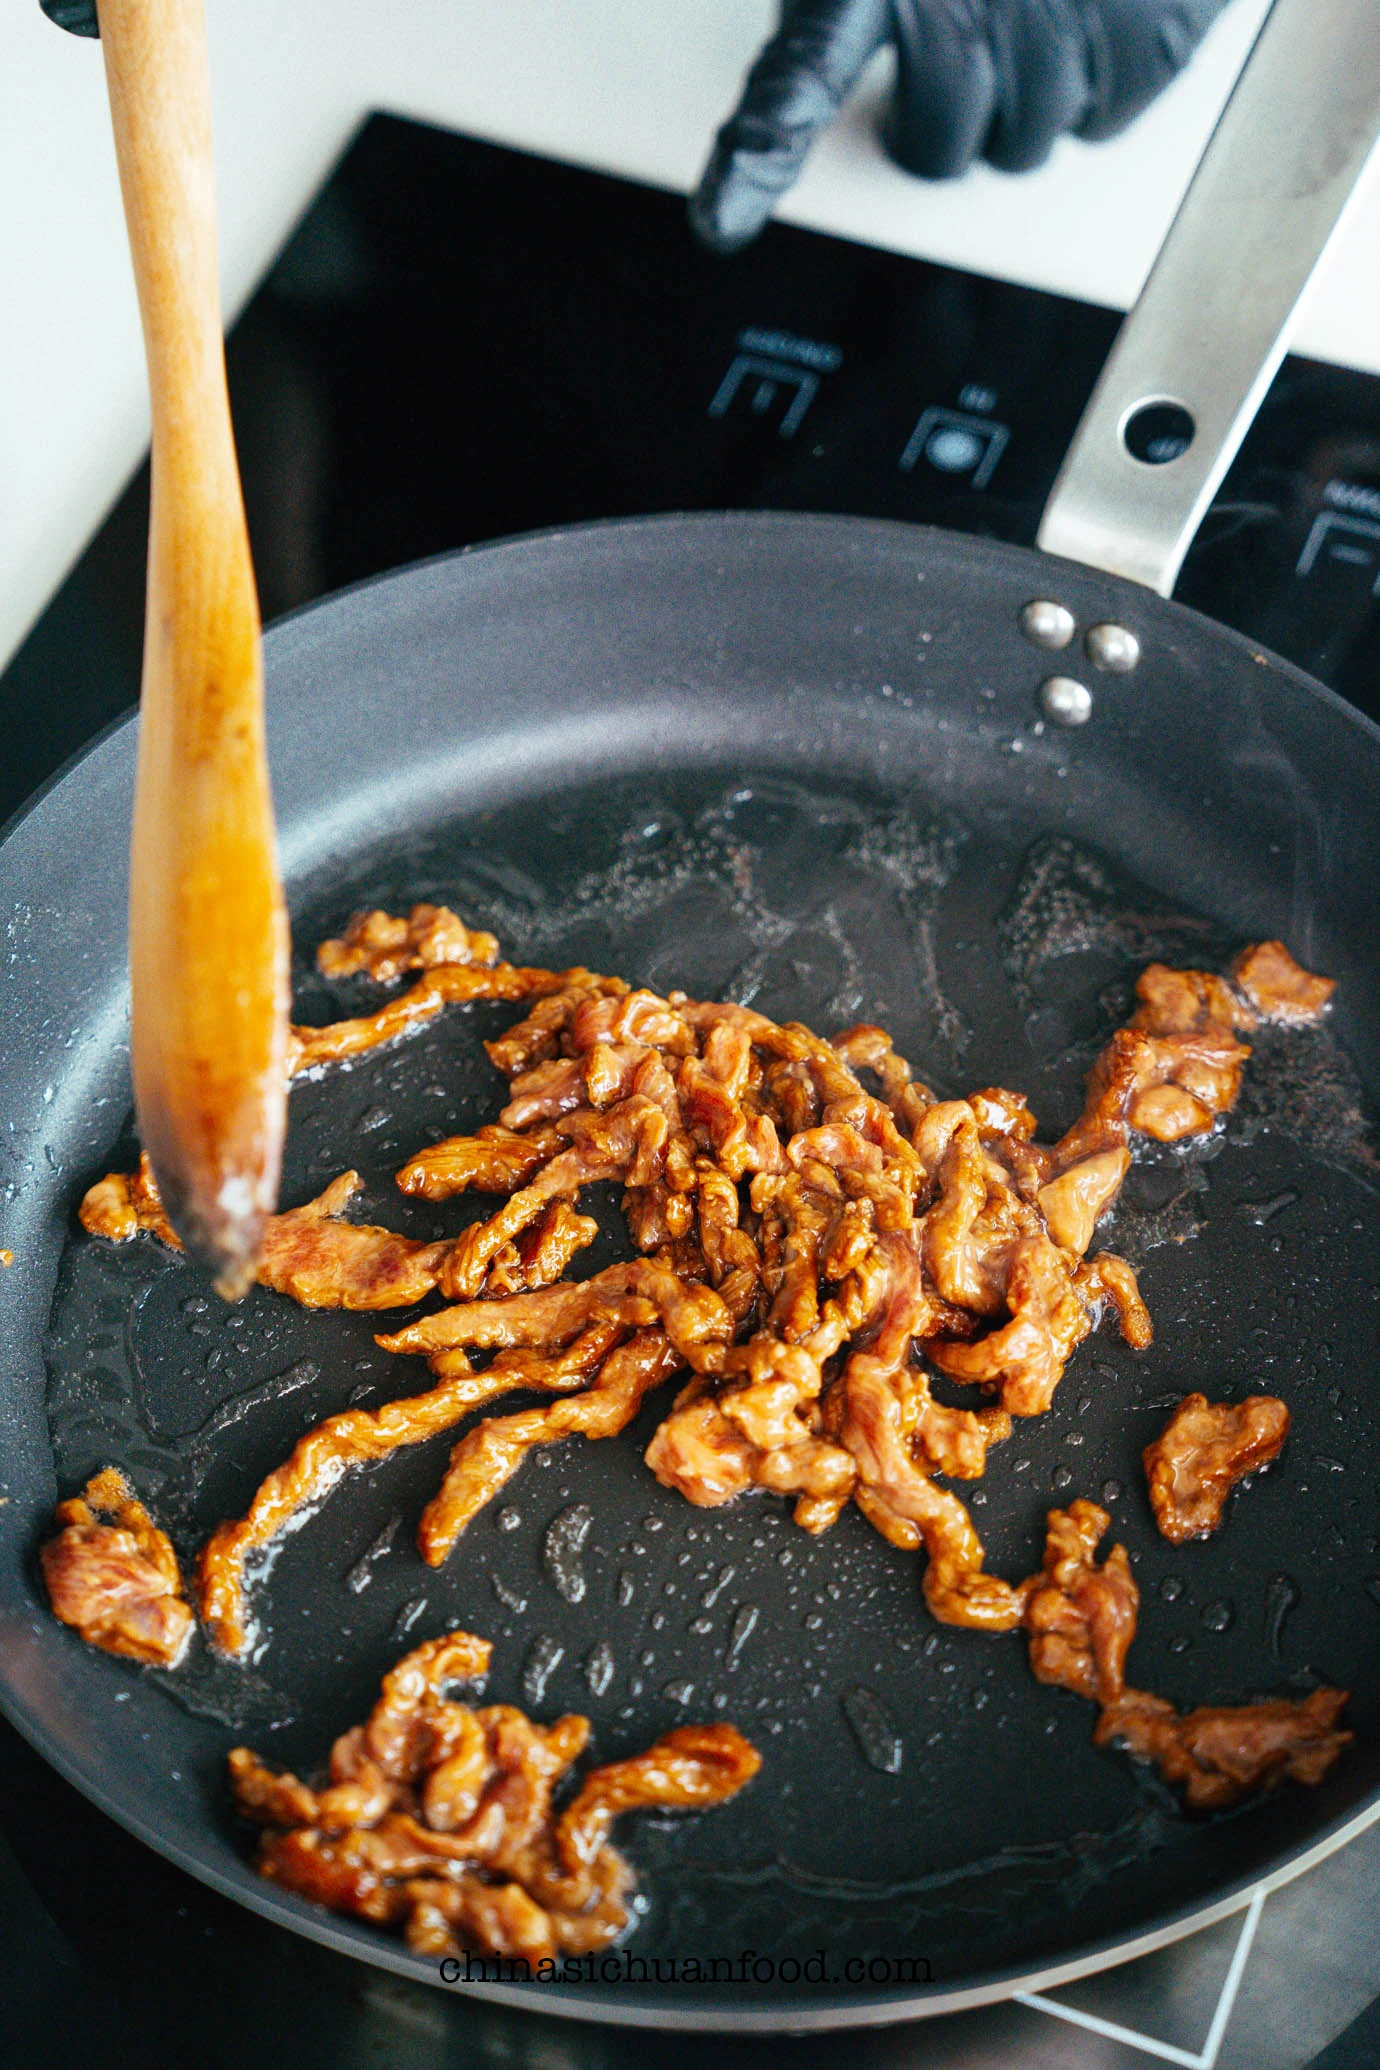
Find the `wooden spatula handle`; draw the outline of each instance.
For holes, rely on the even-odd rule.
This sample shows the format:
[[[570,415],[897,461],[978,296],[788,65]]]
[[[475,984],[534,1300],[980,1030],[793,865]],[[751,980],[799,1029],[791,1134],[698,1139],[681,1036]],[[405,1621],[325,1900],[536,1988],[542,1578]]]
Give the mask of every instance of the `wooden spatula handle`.
[[[119,168],[145,340],[152,405],[151,505],[145,646],[131,869],[132,1063],[140,1127],[170,1216],[189,1247],[212,1263],[223,1292],[239,1292],[251,1273],[264,1219],[275,1203],[285,1121],[288,934],[278,874],[264,731],[259,617],[229,412],[219,303],[208,66],[201,0],[100,0],[100,23]]]

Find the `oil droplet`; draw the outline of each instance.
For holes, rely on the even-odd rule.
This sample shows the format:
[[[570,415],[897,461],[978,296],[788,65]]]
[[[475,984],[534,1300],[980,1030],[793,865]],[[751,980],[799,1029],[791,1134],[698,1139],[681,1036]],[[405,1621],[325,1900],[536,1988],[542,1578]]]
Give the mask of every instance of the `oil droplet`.
[[[1159,1592],[1163,1600],[1167,1602],[1173,1602],[1179,1599],[1184,1593],[1185,1584],[1180,1578],[1170,1576],[1164,1579],[1160,1584]]]
[[[616,1597],[618,1603],[621,1607],[625,1607],[632,1602],[635,1589],[634,1577],[627,1569],[620,1571],[617,1582]]]
[[[695,1685],[689,1681],[674,1680],[663,1685],[662,1694],[672,1701],[683,1706],[689,1703],[693,1697]]]
[[[742,1604],[736,1610],[730,1627],[729,1640],[724,1662],[729,1669],[735,1668],[742,1650],[751,1636],[757,1624],[759,1613],[757,1607],[751,1604]]]
[[[394,1513],[344,1576],[345,1583],[352,1593],[359,1594],[372,1582],[375,1564],[384,1557],[390,1548],[402,1521],[401,1514]]]
[[[1072,1470],[1064,1464],[1055,1467],[1050,1476],[1050,1486],[1057,1490],[1065,1488],[1071,1484],[1073,1477]]]
[[[723,1591],[735,1577],[736,1569],[732,1564],[721,1567],[714,1583],[701,1597],[702,1607],[706,1610],[712,1609]]]
[[[1220,1633],[1229,1629],[1234,1621],[1235,1611],[1234,1606],[1229,1600],[1221,1599],[1204,1606],[1200,1613],[1200,1621],[1207,1630]]]
[[[1367,1593],[1374,1601],[1380,1604],[1380,1576],[1374,1576],[1366,1579],[1364,1586]]]
[[[496,1598],[515,1614],[522,1614],[527,1609],[527,1599],[509,1587],[496,1572],[490,1574],[491,1587]]]
[[[580,1603],[586,1592],[586,1581],[579,1556],[593,1522],[593,1512],[586,1504],[575,1504],[559,1512],[548,1526],[543,1538],[542,1563],[561,1596],[571,1604]]]
[[[600,1641],[591,1650],[584,1663],[584,1678],[593,1695],[602,1698],[610,1685],[615,1672],[615,1662],[612,1650],[607,1641]]]
[[[1170,1642],[1169,1650],[1173,1654],[1182,1654],[1191,1648],[1193,1642],[1191,1637],[1186,1634],[1178,1634]]]
[[[521,1527],[522,1520],[520,1512],[512,1506],[506,1506],[497,1513],[496,1522],[499,1529],[505,1532],[511,1532]]]
[[[1242,1201],[1237,1204],[1236,1212],[1243,1219],[1257,1226],[1263,1227],[1276,1215],[1296,1202],[1299,1197],[1296,1191],[1288,1189],[1262,1202]]]
[[[526,1657],[521,1678],[522,1693],[529,1707],[535,1707],[543,1702],[548,1681],[564,1656],[564,1647],[550,1635],[540,1634],[534,1641]]]
[[[1101,1491],[1103,1502],[1110,1503],[1117,1501],[1124,1492],[1122,1482],[1113,1478],[1108,1478],[1102,1485]]]
[[[692,1622],[689,1629],[697,1635],[707,1635],[713,1631],[713,1619],[707,1616],[701,1616]]]
[[[903,1747],[900,1735],[881,1701],[874,1692],[864,1686],[856,1686],[844,1692],[840,1702],[847,1721],[867,1764],[880,1772],[891,1774],[899,1773],[902,1767]]]
[[[417,1597],[405,1601],[400,1608],[394,1620],[393,1631],[395,1635],[401,1636],[411,1631],[426,1609],[426,1597]]]
[[[1301,1592],[1290,1575],[1280,1572],[1271,1577],[1267,1585],[1265,1603],[1265,1636],[1271,1656],[1276,1663],[1282,1664],[1281,1640],[1284,1623],[1290,1613],[1301,1601]]]

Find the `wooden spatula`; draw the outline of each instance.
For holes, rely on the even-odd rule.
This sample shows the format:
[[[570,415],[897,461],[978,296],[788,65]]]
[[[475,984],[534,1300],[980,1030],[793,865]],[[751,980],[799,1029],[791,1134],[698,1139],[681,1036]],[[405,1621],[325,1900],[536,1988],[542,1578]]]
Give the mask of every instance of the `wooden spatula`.
[[[230,419],[219,306],[209,84],[202,0],[100,0],[99,18],[123,199],[145,339],[152,409],[151,502],[146,621],[130,886],[133,1076],[139,1124],[168,1214],[190,1251],[212,1269],[219,1292],[234,1299],[251,1280],[265,1217],[275,1206],[285,1119],[289,936],[278,873],[264,734],[259,616]]]

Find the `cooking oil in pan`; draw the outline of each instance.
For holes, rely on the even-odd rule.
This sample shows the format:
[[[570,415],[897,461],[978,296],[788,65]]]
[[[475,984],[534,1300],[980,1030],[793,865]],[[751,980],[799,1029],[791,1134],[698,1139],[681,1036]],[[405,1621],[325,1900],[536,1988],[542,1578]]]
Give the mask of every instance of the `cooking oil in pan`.
[[[401,1648],[461,1621],[497,1639],[493,1696],[591,1713],[604,1759],[689,1716],[724,1714],[760,1740],[769,1762],[751,1859],[716,1826],[639,1829],[635,1847],[652,1907],[647,1929],[690,1945],[705,1921],[751,1941],[754,1919],[807,1936],[845,1914],[860,1947],[958,1933],[1017,1904],[1074,1906],[1180,1832],[1171,1799],[1114,1757],[1093,1753],[1086,1709],[1031,1684],[1017,1645],[933,1628],[919,1602],[918,1569],[851,1516],[815,1543],[764,1498],[703,1518],[651,1485],[639,1458],[662,1401],[618,1444],[539,1454],[445,1570],[423,1576],[410,1532],[452,1440],[351,1478],[291,1542],[258,1599],[266,1654],[254,1671],[198,1660],[163,1685],[240,1733],[302,1714],[295,1747],[316,1758]],[[1265,1033],[1240,1107],[1211,1149],[1148,1154],[1107,1238],[1141,1259],[1160,1343],[1139,1363],[1104,1333],[1081,1353],[1049,1416],[1026,1429],[969,1495],[999,1571],[1029,1571],[1050,1497],[1103,1491],[1135,1561],[1144,1601],[1136,1674],[1179,1701],[1231,1700],[1319,1667],[1350,1680],[1357,1617],[1377,1615],[1348,1558],[1323,1535],[1359,1528],[1345,1505],[1376,1446],[1354,1421],[1370,1368],[1356,1344],[1328,1341],[1329,1286],[1375,1249],[1375,1206],[1361,1089],[1336,1043]],[[730,997],[830,1030],[863,1017],[893,1027],[920,1075],[951,1092],[999,1072],[1031,1092],[1048,1134],[1072,1116],[1080,1072],[1126,1006],[1136,969],[1151,957],[1218,965],[1235,943],[1218,928],[1127,883],[1098,855],[1064,839],[1006,853],[898,798],[879,803],[746,776],[713,788],[556,806],[542,853],[504,855],[485,826],[363,863],[297,930],[309,943],[363,904],[444,898],[524,961],[587,962],[660,987]],[[49,1342],[51,1434],[63,1493],[111,1460],[124,1466],[186,1559],[214,1522],[237,1512],[294,1438],[332,1409],[415,1389],[416,1369],[373,1351],[371,1317],[307,1314],[259,1289],[234,1314],[204,1303],[187,1266],[143,1238],[122,1251],[75,1236],[63,1266]],[[285,1199],[300,1200],[349,1163],[365,1173],[364,1216],[424,1235],[446,1233],[473,1209],[402,1201],[390,1174],[418,1143],[492,1119],[501,1089],[476,1040],[514,1017],[510,1008],[449,1015],[397,1049],[295,1092]],[[1148,1525],[1137,1453],[1190,1386],[1232,1395],[1274,1385],[1296,1408],[1296,1440],[1261,1486],[1236,1496],[1223,1543],[1199,1548],[1177,1599],[1156,1590],[1169,1559]],[[1302,1540],[1286,1602],[1269,1497],[1314,1476],[1319,1505],[1288,1513]],[[1016,1804],[998,1782],[1013,1762],[1049,1761],[1080,1807],[1076,1820],[1045,1791]],[[836,1839],[863,1804],[875,1876],[840,1876]],[[358,1010],[368,991],[303,977],[305,1019]],[[1268,1336],[1260,1331],[1260,1244],[1273,1243]],[[971,1778],[992,1758],[993,1802],[972,1807]]]

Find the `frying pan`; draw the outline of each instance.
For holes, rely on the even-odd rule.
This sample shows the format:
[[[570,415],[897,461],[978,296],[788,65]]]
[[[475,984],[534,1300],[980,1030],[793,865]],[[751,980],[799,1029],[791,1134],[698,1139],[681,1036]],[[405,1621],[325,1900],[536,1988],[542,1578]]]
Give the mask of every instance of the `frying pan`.
[[[589,1712],[605,1759],[690,1716],[732,1718],[763,1747],[765,1773],[736,1803],[697,1821],[642,1819],[628,1836],[647,1904],[629,1955],[729,1965],[713,1980],[468,1984],[477,1993],[591,2019],[747,2029],[882,2023],[1049,1985],[1180,1936],[1299,1871],[1380,1815],[1374,1363],[1380,1202],[1364,1107],[1380,1080],[1380,974],[1373,949],[1380,731],[1300,672],[1160,596],[1258,395],[1284,322],[1374,137],[1380,86],[1364,0],[1334,10],[1320,51],[1306,0],[1279,0],[1057,485],[1041,538],[1100,567],[911,527],[823,517],[736,515],[637,521],[524,538],[415,568],[333,598],[269,633],[270,735],[286,883],[303,952],[361,904],[447,896],[522,961],[581,962],[829,1027],[877,1019],[941,1091],[1014,1083],[1055,1132],[1078,1110],[1080,1077],[1150,957],[1209,964],[1242,940],[1278,934],[1340,984],[1327,1032],[1260,1039],[1241,1106],[1209,1144],[1140,1161],[1107,1238],[1139,1264],[1158,1340],[1136,1356],[1104,1329],[1077,1353],[1048,1416],[1020,1426],[971,1496],[993,1568],[1019,1576],[1037,1561],[1046,1507],[1084,1493],[1107,1503],[1143,1595],[1132,1679],[1184,1705],[1344,1683],[1357,1741],[1318,1790],[1286,1790],[1219,1820],[1189,1820],[1150,1775],[1090,1746],[1090,1707],[1032,1681],[1019,1644],[934,1627],[920,1608],[917,1567],[851,1514],[815,1541],[767,1497],[704,1513],[657,1486],[640,1462],[656,1403],[622,1441],[539,1454],[438,1573],[421,1566],[409,1531],[442,1466],[447,1439],[353,1478],[286,1544],[258,1599],[268,1643],[247,1670],[198,1657],[171,1677],[96,1655],[50,1619],[33,1562],[57,1497],[115,1458],[188,1550],[329,1409],[415,1388],[416,1370],[375,1350],[372,1317],[307,1314],[260,1289],[228,1311],[173,1256],[83,1241],[72,1209],[95,1174],[131,1157],[123,907],[135,728],[117,725],[26,810],[0,846],[8,945],[0,1024],[6,1272],[0,1309],[5,1498],[0,1508],[0,1686],[7,1715],[90,1799],[199,1878],[318,1941],[434,1983],[435,1964],[260,1882],[227,1807],[223,1756],[238,1740],[310,1769],[408,1644],[459,1623],[495,1639],[494,1699]],[[445,1016],[409,1042],[295,1093],[283,1198],[301,1200],[348,1163],[365,1173],[364,1214],[422,1235],[466,1217],[398,1197],[390,1175],[419,1142],[493,1118],[499,1084],[478,1043],[512,1015],[487,1006]],[[1295,1416],[1287,1452],[1208,1543],[1171,1551],[1154,1534],[1137,1455],[1191,1387],[1219,1397],[1278,1390]],[[593,1513],[579,1591],[543,1557],[550,1522],[581,1502]],[[363,995],[319,982],[300,957],[298,1018],[352,1011]],[[1146,397],[1165,407],[1133,435],[1171,461],[1132,461],[1119,434]],[[616,1212],[592,1266],[616,1254]]]

